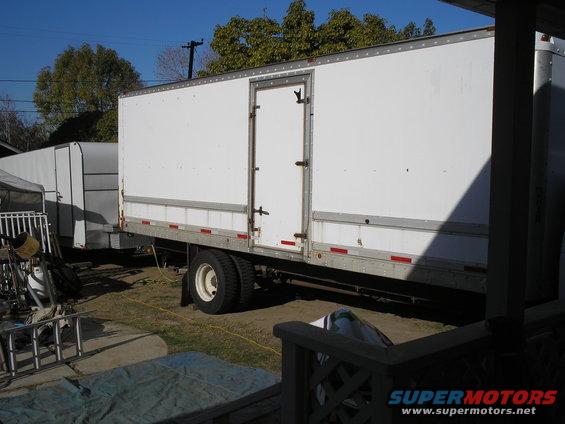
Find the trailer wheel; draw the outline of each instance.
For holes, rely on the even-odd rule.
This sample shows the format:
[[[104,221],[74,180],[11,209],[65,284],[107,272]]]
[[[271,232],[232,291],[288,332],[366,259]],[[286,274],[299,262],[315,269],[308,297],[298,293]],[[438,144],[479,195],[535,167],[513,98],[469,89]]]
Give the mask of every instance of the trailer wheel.
[[[238,284],[237,271],[231,259],[226,253],[215,250],[202,250],[195,257],[189,272],[189,281],[190,293],[194,303],[199,309],[208,314],[220,314],[229,311],[233,306],[238,290]]]
[[[234,263],[238,273],[240,285],[239,286],[239,292],[236,297],[236,308],[239,310],[243,310],[248,307],[253,295],[255,283],[255,268],[251,262],[238,256],[230,255],[230,256]]]

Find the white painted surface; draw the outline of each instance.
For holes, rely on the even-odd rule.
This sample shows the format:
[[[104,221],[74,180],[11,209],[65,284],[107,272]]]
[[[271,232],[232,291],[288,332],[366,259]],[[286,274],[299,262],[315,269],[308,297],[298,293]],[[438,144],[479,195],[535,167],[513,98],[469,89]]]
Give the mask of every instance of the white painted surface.
[[[53,147],[47,148],[5,157],[0,159],[0,169],[31,182],[43,185],[45,192],[45,208],[49,222],[56,234],[57,232],[56,184],[55,171],[55,156]]]
[[[440,234],[430,231],[422,231],[348,224],[314,221],[312,225],[312,238],[319,242],[339,246],[351,247],[357,249],[368,249],[414,256],[424,256],[429,259],[440,259],[446,261],[455,261],[484,266],[487,264],[488,239],[484,237],[448,234]]]
[[[74,233],[73,226],[73,213],[71,177],[71,167],[69,147],[55,149],[55,165],[57,200],[58,221],[59,235],[62,237],[73,237]]]
[[[313,210],[403,218],[488,224],[489,170],[492,104],[493,38],[479,40],[328,65],[315,70],[315,104],[313,200]]]
[[[313,102],[312,209],[318,211],[481,224],[488,224],[489,171],[492,101],[493,37],[455,44],[315,66]],[[120,144],[125,195],[242,204],[247,204],[247,188],[249,79],[232,80],[120,99]],[[258,141],[256,151],[258,166],[255,206],[273,212],[272,203],[280,196],[277,208],[289,207],[278,221],[271,215],[256,216],[256,225],[262,228],[258,244],[281,248],[280,242],[297,232],[301,225],[298,214],[290,219],[290,211],[299,212],[298,197],[291,198],[300,170],[292,169],[297,175],[288,177],[280,166],[289,161],[289,150],[264,149],[273,155],[267,170],[277,170],[269,175],[260,162],[264,154]],[[364,247],[374,249],[389,245],[401,252],[410,252],[414,255],[485,262],[487,242],[446,235],[436,238],[432,234],[363,228],[361,240]],[[258,98],[257,131],[273,131],[268,137],[276,148],[285,137],[284,112],[276,111],[265,128],[261,126],[268,113]],[[362,231],[344,224],[335,230],[312,232],[310,240],[345,245],[358,245],[358,238],[347,234]],[[126,215],[138,218],[160,220],[166,218],[165,205],[147,207],[125,206]],[[182,224],[197,225],[211,221],[199,219],[198,212],[178,218]],[[295,151],[293,161],[302,159],[302,152]]]
[[[113,143],[74,143],[82,152],[84,207],[85,214],[86,234],[89,249],[106,248],[110,246],[110,239],[108,233],[108,227],[118,226],[118,145]]]
[[[132,202],[125,202],[124,211],[126,217],[130,217],[167,222],[184,225],[191,225],[207,229],[213,228],[236,231],[243,233],[247,233],[247,215],[243,213],[228,212],[190,208],[185,208],[170,206],[145,204]]]
[[[118,187],[117,174],[118,162],[117,145],[109,143],[69,143],[68,146],[59,148],[55,146],[2,158],[0,158],[0,168],[29,181],[41,184],[45,187],[46,211],[51,225],[55,233],[68,238],[72,247],[95,249],[109,247],[110,243],[106,227],[116,225],[118,221]],[[58,187],[63,191],[65,205],[60,205],[64,215],[59,218],[56,195],[58,173],[61,180]],[[58,172],[55,163],[56,150],[63,150],[57,155],[61,162]],[[65,221],[61,231],[57,229],[59,220]]]
[[[319,211],[488,226],[494,37],[468,41],[332,63],[314,62],[312,109],[312,210]],[[120,99],[120,177],[125,195],[203,202],[213,202],[247,205],[250,78],[246,77]],[[282,248],[277,239],[284,240],[284,234],[295,233],[298,199],[293,197],[298,179],[282,168],[290,158],[291,147],[280,141],[289,137],[286,110],[277,111],[269,119],[265,92],[258,91],[257,119],[257,176],[254,208],[262,207],[272,215],[257,216],[256,225],[262,228],[260,237],[253,242],[264,246]],[[308,241],[399,253],[419,257],[486,265],[488,240],[484,238],[453,234],[349,224],[311,222]],[[245,215],[126,202],[123,213],[134,218],[243,231],[247,228]],[[286,207],[277,223],[273,218],[273,210],[278,211]],[[261,137],[274,144],[262,151]],[[263,160],[267,160],[269,173],[264,172]],[[212,219],[215,213],[227,219]],[[300,153],[292,162],[303,158]],[[274,89],[272,96],[282,91]]]
[[[201,201],[240,204],[247,204],[248,122],[248,82],[244,80],[235,80],[220,83],[121,99],[120,104],[120,153],[122,161],[125,195],[144,196],[160,194],[160,198],[175,199],[188,199]]]
[[[304,104],[299,104],[293,91],[304,90],[303,83],[279,88],[259,90],[256,95],[256,103],[259,107],[256,112],[255,127],[255,166],[259,169],[255,171],[254,188],[255,210],[261,208],[270,214],[254,214],[254,225],[260,230],[255,232],[254,245],[294,251],[301,251],[301,238],[295,238],[293,234],[302,232],[302,211],[303,167],[297,166],[294,162],[303,160],[304,138]]]
[[[84,172],[83,167],[83,157],[81,149],[77,143],[71,143],[68,149],[70,150],[70,161],[72,200],[73,238],[73,247],[78,248],[85,248],[87,243],[86,236],[86,227],[85,214],[83,176]]]

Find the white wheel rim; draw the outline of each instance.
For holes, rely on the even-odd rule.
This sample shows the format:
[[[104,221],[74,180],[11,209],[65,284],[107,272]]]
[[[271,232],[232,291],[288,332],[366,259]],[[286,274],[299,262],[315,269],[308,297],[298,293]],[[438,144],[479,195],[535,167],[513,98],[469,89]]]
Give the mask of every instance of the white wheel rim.
[[[204,301],[208,302],[212,301],[215,297],[217,293],[217,287],[218,287],[216,274],[213,268],[208,264],[203,262],[198,268],[196,272],[195,281],[195,285],[198,296]]]

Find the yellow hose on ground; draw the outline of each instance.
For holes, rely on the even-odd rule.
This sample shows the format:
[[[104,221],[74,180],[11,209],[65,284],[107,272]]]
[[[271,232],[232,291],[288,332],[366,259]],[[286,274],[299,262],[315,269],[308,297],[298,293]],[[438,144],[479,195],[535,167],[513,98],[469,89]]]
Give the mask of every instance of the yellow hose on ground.
[[[186,317],[168,309],[158,306],[152,305],[142,301],[135,299],[129,297],[122,294],[120,296],[125,299],[131,302],[137,303],[147,307],[155,309],[168,314],[172,316],[178,317],[186,321],[189,321],[207,328],[214,329],[218,330],[241,339],[260,348],[271,352],[281,357],[281,352],[277,351],[277,350],[237,333],[231,331],[224,328],[220,326],[197,322],[195,319]]]
[[[161,276],[167,281],[172,283],[176,283],[178,281],[169,278],[164,274],[159,264],[159,262],[156,254],[156,250],[154,245],[151,245],[152,249],[152,252],[155,259],[156,265]]]

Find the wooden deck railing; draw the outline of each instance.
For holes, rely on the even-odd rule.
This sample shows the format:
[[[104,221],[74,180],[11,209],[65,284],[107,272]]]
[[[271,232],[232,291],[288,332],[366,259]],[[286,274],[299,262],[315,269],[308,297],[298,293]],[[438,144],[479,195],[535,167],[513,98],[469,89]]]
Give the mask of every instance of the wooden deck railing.
[[[496,369],[497,357],[494,338],[485,321],[387,348],[372,345],[300,322],[291,322],[275,325],[274,335],[282,339],[283,348],[282,379],[282,423],[385,423],[406,422],[399,409],[386,406],[392,388],[447,389],[472,389],[505,388]],[[565,398],[565,301],[556,301],[529,309],[526,314],[523,343],[523,356],[516,372],[523,373],[532,388],[562,389]],[[565,410],[558,397],[558,405],[544,410],[539,418],[550,422]],[[411,422],[425,422],[426,418],[422,416]],[[474,422],[463,416],[459,422]],[[458,422],[452,418],[449,423]]]

